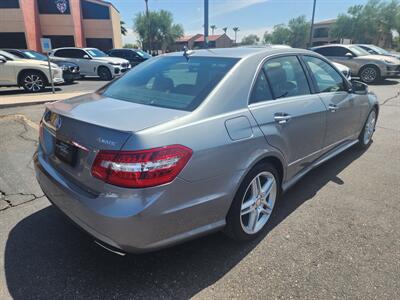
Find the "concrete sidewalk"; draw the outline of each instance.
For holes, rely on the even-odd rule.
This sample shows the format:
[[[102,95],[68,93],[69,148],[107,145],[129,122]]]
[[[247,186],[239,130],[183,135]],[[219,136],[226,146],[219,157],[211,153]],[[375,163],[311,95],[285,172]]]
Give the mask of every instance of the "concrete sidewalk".
[[[78,92],[71,92],[67,93],[59,92],[54,94],[50,92],[35,94],[22,94],[6,96],[0,96],[0,109],[9,107],[22,106],[31,105],[60,100],[66,99],[81,95],[88,93],[87,91],[83,92],[82,91]]]

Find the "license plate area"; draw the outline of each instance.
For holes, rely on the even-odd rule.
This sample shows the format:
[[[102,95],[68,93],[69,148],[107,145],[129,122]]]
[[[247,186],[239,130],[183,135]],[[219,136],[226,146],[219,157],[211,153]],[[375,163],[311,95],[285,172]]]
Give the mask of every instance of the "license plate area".
[[[78,148],[75,146],[71,144],[58,139],[56,139],[55,142],[54,153],[57,158],[67,164],[73,167],[76,163]]]

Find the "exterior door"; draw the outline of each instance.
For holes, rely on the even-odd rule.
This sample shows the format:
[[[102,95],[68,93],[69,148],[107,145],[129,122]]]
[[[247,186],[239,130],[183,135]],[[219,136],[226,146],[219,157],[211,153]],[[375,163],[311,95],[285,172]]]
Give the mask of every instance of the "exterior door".
[[[79,64],[81,74],[84,75],[93,76],[97,76],[97,71],[96,66],[92,61],[91,57],[86,51],[79,49],[73,49],[74,53],[73,54],[75,59],[75,63]]]
[[[16,78],[14,62],[6,58],[8,60],[5,62],[0,61],[0,84],[4,85],[5,84],[16,84]]]
[[[282,152],[288,164],[288,179],[312,163],[317,158],[322,147],[325,131],[325,125],[326,109],[318,94],[311,94],[310,87],[303,68],[297,56],[283,56],[268,60],[260,73],[253,89],[249,108],[265,136],[268,143]]]
[[[330,64],[319,58],[312,56],[303,56],[305,63],[309,69],[317,89],[319,95],[327,108],[326,115],[326,133],[323,146],[328,149],[340,143],[354,138],[357,126],[360,122],[360,105],[354,94],[350,93],[348,84],[341,74],[336,71]]]

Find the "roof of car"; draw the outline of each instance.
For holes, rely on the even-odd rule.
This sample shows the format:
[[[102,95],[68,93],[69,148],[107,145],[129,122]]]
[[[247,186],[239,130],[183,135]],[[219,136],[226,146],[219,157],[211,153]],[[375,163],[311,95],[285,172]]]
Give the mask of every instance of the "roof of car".
[[[255,55],[263,54],[269,55],[267,54],[294,53],[309,53],[312,51],[302,49],[290,48],[285,48],[271,47],[265,46],[267,47],[247,47],[225,48],[217,48],[209,49],[191,50],[190,56],[206,56],[213,57],[211,56],[220,57],[225,57],[240,58],[249,57]],[[183,55],[183,51],[177,52],[166,54],[168,56],[178,56]]]

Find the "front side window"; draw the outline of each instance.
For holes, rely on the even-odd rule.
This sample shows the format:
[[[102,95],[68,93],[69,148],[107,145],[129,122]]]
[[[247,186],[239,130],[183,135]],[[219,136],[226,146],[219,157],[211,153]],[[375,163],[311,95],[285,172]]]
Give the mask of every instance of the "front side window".
[[[95,58],[98,57],[107,57],[108,55],[102,51],[97,49],[88,49],[86,50],[90,55],[90,56]]]
[[[236,63],[239,59],[234,58],[210,57],[191,57],[187,60],[184,56],[171,56],[152,59],[140,64],[128,73],[105,88],[101,93],[105,96],[135,103],[181,110],[192,111],[199,106],[208,95]]]
[[[303,95],[310,94],[310,90],[306,76],[302,67],[297,57],[295,56],[288,56],[286,57],[281,57],[272,59],[266,62],[267,63],[263,67],[265,71],[270,84],[275,99],[297,96]]]
[[[358,46],[352,45],[348,47],[350,48],[349,49],[357,56],[364,56],[369,55],[371,54],[367,51]]]
[[[318,58],[310,56],[304,56],[304,60],[310,69],[312,75],[318,87],[319,92],[325,93],[326,92],[333,92],[344,91],[346,90],[346,86],[342,77],[334,68],[324,61]]]
[[[27,56],[25,57],[31,58],[29,59],[34,59],[38,60],[47,61],[47,56],[46,56],[41,53],[34,51],[26,50],[21,51]]]

